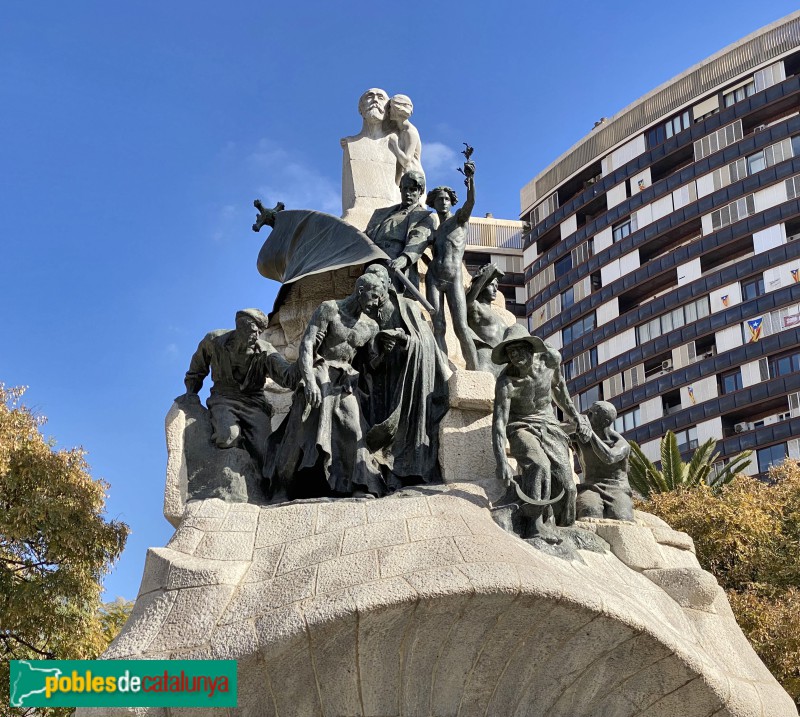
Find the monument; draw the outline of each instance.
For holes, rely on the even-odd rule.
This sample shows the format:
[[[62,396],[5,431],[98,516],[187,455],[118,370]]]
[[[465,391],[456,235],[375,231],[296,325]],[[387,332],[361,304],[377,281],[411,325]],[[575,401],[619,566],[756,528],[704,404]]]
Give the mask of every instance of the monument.
[[[652,515],[632,510],[626,476],[627,445],[612,428],[614,407],[596,402],[583,417],[569,398],[557,350],[492,308],[498,269],[484,266],[467,291],[454,278],[465,212],[451,215],[451,188],[433,190],[440,228],[419,201],[426,182],[418,167],[418,133],[409,126],[410,100],[398,95],[393,113],[386,92],[372,88],[361,97],[362,132],[344,141],[343,220],[312,210],[261,206],[254,229],[273,228],[259,254],[259,271],[283,283],[268,323],[258,309],[238,312],[235,330],[213,331],[202,341],[186,375],[187,395],[178,398],[167,416],[168,458],[165,514],[177,529],[165,548],[150,548],[133,613],[104,658],[236,659],[238,666],[238,707],[212,712],[220,717],[527,715],[534,717],[797,717],[792,701],[760,662],[735,622],[723,591],[697,561],[692,540]],[[472,370],[460,370],[433,331],[439,324],[413,280],[423,248],[434,244],[433,286],[457,308],[458,336]],[[78,717],[94,714],[166,717],[182,709],[78,710]],[[585,471],[581,486],[573,481],[570,445],[574,445]],[[206,411],[195,396],[210,370],[213,386]],[[468,155],[464,169],[471,212],[475,172]],[[351,279],[349,287],[330,278],[337,272]],[[289,305],[285,325],[273,321]]]

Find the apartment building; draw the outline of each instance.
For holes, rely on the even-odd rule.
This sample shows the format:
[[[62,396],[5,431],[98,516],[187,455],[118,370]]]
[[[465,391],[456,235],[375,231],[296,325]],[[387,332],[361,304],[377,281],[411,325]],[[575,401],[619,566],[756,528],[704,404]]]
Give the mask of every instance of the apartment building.
[[[724,459],[748,448],[755,452],[749,473],[762,474],[786,456],[800,457],[800,29],[800,11],[758,31],[684,72],[602,123],[521,189],[521,218],[532,226],[524,238],[523,264],[528,328],[561,349],[569,388],[581,410],[600,398],[618,407],[618,429],[641,445],[650,459],[659,460],[659,439],[671,429],[686,452],[712,436]]]
[[[527,296],[524,283],[523,250],[523,235],[528,227],[525,221],[498,219],[488,215],[484,217],[471,217],[467,229],[467,245],[464,257],[464,262],[470,274],[474,275],[478,268],[489,262],[495,263],[505,273],[497,286],[505,298],[506,308],[515,315],[520,323],[525,323]]]

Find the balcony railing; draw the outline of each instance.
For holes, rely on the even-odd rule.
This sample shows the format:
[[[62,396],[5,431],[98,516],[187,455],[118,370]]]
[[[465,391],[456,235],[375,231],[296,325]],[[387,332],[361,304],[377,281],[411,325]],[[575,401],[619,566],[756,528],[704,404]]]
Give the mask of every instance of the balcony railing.
[[[523,234],[524,226],[523,222],[503,222],[487,220],[481,221],[470,220],[468,225],[467,244],[473,246],[521,250],[523,246]]]

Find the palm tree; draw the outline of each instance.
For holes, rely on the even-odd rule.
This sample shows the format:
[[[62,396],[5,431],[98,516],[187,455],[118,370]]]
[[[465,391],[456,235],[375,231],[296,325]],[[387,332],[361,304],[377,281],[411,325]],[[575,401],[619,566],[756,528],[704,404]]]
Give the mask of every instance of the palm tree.
[[[676,437],[669,430],[661,440],[661,471],[645,456],[639,445],[631,441],[631,452],[629,462],[629,479],[631,486],[646,499],[651,494],[671,491],[681,487],[687,487],[707,484],[716,490],[728,483],[749,464],[752,451],[747,450],[732,458],[721,470],[714,472],[712,468],[719,455],[715,450],[716,440],[711,437],[696,449],[689,463],[682,460]]]

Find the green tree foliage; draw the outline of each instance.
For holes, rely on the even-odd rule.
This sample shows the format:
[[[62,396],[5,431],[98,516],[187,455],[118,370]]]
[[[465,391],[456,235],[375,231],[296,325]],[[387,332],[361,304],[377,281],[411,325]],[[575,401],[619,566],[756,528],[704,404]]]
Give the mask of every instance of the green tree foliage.
[[[661,466],[660,470],[647,458],[638,444],[631,442],[631,453],[629,461],[629,480],[632,487],[646,498],[653,493],[660,493],[674,490],[679,487],[694,486],[704,484],[716,489],[730,482],[750,461],[751,451],[745,451],[736,456],[716,473],[711,469],[720,454],[715,451],[716,442],[712,437],[696,449],[690,462],[686,463],[682,460],[676,437],[669,430],[661,440]]]
[[[788,460],[770,471],[770,483],[740,474],[725,486],[715,489],[703,482],[690,486],[681,486],[670,492],[653,493],[649,500],[639,503],[636,507],[664,518],[674,529],[685,531],[694,539],[699,563],[713,573],[726,592],[737,620],[759,656],[800,707],[800,546],[800,467],[797,462]]]
[[[90,476],[83,449],[59,450],[40,433],[44,420],[20,403],[23,390],[0,387],[0,714],[27,714],[24,710],[10,710],[8,703],[9,659],[92,659],[106,647],[115,617],[102,616],[99,583],[123,550],[129,528],[122,522],[106,520],[103,516],[107,484]],[[36,714],[67,714],[69,710],[38,710]]]
[[[104,603],[100,608],[99,615],[103,632],[105,645],[109,645],[121,630],[131,613],[133,608],[134,603],[119,597],[112,602]]]

